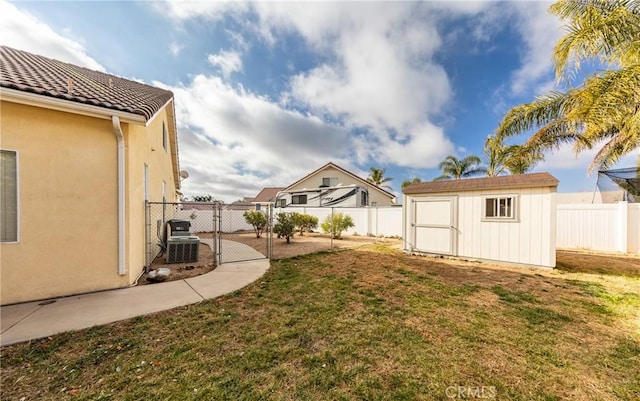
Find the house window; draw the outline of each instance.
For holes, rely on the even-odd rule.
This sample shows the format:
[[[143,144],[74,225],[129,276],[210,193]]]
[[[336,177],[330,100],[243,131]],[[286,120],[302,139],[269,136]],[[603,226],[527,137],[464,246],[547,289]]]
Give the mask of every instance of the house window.
[[[165,150],[165,151],[167,150],[168,134],[165,122],[163,122],[163,126],[162,127],[163,131],[162,133],[163,147]]]
[[[0,150],[0,174],[1,172],[0,183],[0,242],[18,242],[18,187],[17,164],[17,151]]]
[[[323,177],[322,180],[322,187],[332,187],[337,186],[338,182],[338,178],[336,177]]]
[[[486,197],[484,201],[484,211],[483,215],[485,220],[516,220],[517,216],[516,211],[516,196],[506,196],[502,197]]]
[[[262,210],[261,209],[261,206],[263,205],[260,204],[256,204],[255,206],[255,210],[258,211]]]
[[[307,204],[307,195],[292,195],[292,204]]]
[[[361,202],[361,206],[363,207],[368,206],[369,202],[368,196],[369,197],[367,192],[362,192]]]
[[[286,199],[279,199],[276,204],[276,207],[286,207]]]

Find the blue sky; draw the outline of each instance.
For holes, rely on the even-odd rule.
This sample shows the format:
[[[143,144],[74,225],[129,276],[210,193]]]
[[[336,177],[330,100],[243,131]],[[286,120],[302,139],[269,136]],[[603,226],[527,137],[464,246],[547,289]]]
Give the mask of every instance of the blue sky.
[[[0,2],[0,42],[9,46],[166,88],[175,93],[181,168],[191,173],[182,188],[186,196],[209,194],[227,202],[255,194],[264,186],[285,186],[330,161],[366,178],[370,166],[385,168],[397,195],[402,181],[416,176],[427,181],[439,175],[438,163],[448,155],[481,155],[483,143],[508,109],[554,88],[552,48],[562,33],[562,23],[547,12],[549,2],[256,2],[49,2]],[[569,146],[551,154],[533,171],[548,171],[560,179],[559,192],[593,191],[596,176],[585,173],[593,152],[575,155]],[[635,165],[636,153],[619,162],[619,167]]]

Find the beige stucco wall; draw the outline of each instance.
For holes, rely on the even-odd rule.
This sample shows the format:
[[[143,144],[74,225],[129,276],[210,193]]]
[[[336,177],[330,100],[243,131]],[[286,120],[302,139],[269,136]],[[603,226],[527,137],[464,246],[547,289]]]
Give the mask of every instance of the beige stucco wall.
[[[175,201],[176,196],[171,157],[171,140],[167,140],[167,150],[163,148],[162,123],[170,124],[166,110],[162,110],[147,126],[123,123],[121,127],[125,138],[125,180],[126,218],[125,261],[127,272],[123,275],[118,275],[117,142],[111,120],[89,117],[6,102],[2,102],[0,112],[1,149],[18,150],[19,200],[19,242],[0,244],[0,304],[6,304],[129,286],[141,273],[145,263],[145,234],[144,163],[149,166],[149,201],[162,201],[162,181],[165,180],[166,201]]]
[[[128,278],[117,275],[117,241],[116,140],[109,120],[102,120],[5,102],[1,102],[0,130],[2,134],[0,146],[4,149],[18,150],[19,207],[19,242],[0,245],[0,263],[1,284],[0,303],[5,304],[129,285]]]
[[[363,185],[363,182],[355,179],[351,176],[341,171],[330,166],[310,176],[288,189],[289,190],[294,191],[301,190],[305,188],[319,188],[322,184],[322,179],[325,177],[334,177],[338,178],[338,183],[344,185],[354,185],[365,186],[368,188],[370,205],[379,207],[395,205],[390,197],[375,187],[377,186],[371,184]]]
[[[126,179],[128,196],[126,206],[128,219],[127,232],[127,254],[129,277],[132,282],[140,275],[144,267],[146,260],[144,177],[144,165],[148,165],[149,183],[148,181],[149,201],[154,202],[161,202],[163,198],[163,180],[165,184],[165,192],[164,196],[167,202],[173,202],[177,200],[176,189],[171,160],[171,141],[167,141],[166,150],[163,146],[163,121],[168,129],[170,124],[166,109],[164,109],[150,121],[147,127],[136,125],[128,125],[127,133],[125,137],[127,145]],[[154,242],[156,233],[155,220],[156,216],[152,215],[152,225],[151,232]]]

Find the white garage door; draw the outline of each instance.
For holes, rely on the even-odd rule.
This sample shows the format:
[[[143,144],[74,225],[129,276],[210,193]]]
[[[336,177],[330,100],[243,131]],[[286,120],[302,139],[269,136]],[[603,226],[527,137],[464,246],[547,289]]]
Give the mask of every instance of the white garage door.
[[[435,197],[431,198],[419,198],[414,201],[413,221],[415,250],[422,252],[452,255],[456,254],[456,212],[457,201],[456,197]]]

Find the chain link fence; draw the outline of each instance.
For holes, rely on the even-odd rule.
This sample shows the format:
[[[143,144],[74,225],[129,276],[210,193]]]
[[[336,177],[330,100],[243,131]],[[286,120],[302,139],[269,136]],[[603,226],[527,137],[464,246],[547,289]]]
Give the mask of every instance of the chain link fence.
[[[202,243],[210,247],[215,257],[216,264],[268,258],[270,254],[270,209],[264,211],[267,221],[264,233],[257,237],[253,227],[245,221],[244,210],[227,210],[224,205],[217,202],[184,202],[180,203],[158,202],[147,202],[146,223],[146,268],[158,257],[165,257],[166,261],[170,263],[175,253],[182,260],[189,258],[190,254],[189,247],[194,249]],[[187,233],[174,232],[172,237],[172,224],[180,224],[180,220],[188,223]]]
[[[306,254],[337,249],[352,248],[376,242],[381,236],[370,233],[373,229],[377,229],[378,221],[382,222],[382,212],[370,210],[366,215],[354,208],[322,208],[308,209],[278,208],[262,205],[261,210],[236,210],[217,202],[186,202],[178,203],[148,202],[146,217],[146,268],[158,257],[163,257],[168,261],[175,257],[184,259],[189,257],[189,247],[195,247],[194,243],[203,243],[211,247],[217,264],[262,259],[281,259]],[[316,224],[312,224],[307,228],[297,225],[293,234],[289,239],[274,232],[274,227],[278,227],[281,213],[289,214],[310,215],[315,217]],[[188,233],[182,234],[185,238],[168,240],[171,236],[171,223],[176,220],[188,222]],[[260,213],[265,224],[258,227],[249,223],[246,217],[248,213]],[[342,219],[336,219],[339,215],[349,218],[355,225],[341,230],[331,229]],[[321,226],[328,222],[328,227]]]

